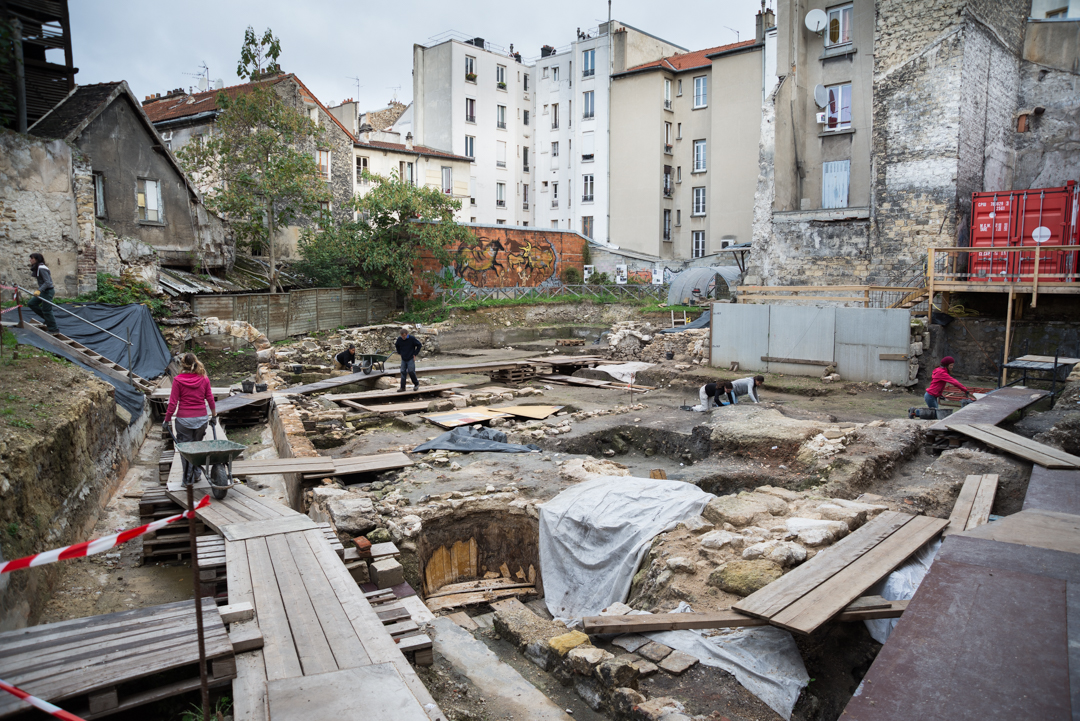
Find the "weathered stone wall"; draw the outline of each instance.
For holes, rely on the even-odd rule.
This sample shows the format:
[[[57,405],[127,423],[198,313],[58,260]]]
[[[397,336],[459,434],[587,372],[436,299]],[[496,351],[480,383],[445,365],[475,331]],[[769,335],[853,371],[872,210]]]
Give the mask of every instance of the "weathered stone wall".
[[[78,151],[59,140],[49,141],[0,130],[0,283],[9,284],[17,282],[25,287],[37,287],[28,271],[30,252],[42,252],[52,273],[57,295],[71,297],[96,288],[96,253],[94,249],[93,183],[88,164]]]
[[[958,360],[957,377],[973,376],[1000,377],[999,363],[1002,359],[1005,339],[1006,323],[1004,317],[977,317],[955,320],[947,326],[930,325],[930,347],[924,355],[929,365],[919,379],[926,381],[930,372],[943,356],[951,355]],[[1013,321],[1010,357],[1014,358],[1024,353],[1025,346],[1029,354],[1052,356],[1059,353],[1075,357],[1080,348],[1080,321],[1051,321],[1038,319]]]
[[[389,106],[377,111],[369,111],[364,114],[364,121],[371,126],[376,131],[381,131],[389,129],[401,116],[404,113],[408,106],[396,100],[392,100]]]
[[[1014,132],[1015,159],[1013,182],[1013,189],[1056,187],[1064,185],[1067,181],[1080,179],[1080,74],[1025,61],[1020,65],[1019,113],[1027,113],[1026,132]],[[1044,112],[1038,115],[1034,114],[1035,107],[1045,108]]]
[[[275,447],[279,458],[316,457],[320,455],[306,435],[303,423],[298,414],[295,406],[283,397],[276,397],[272,403],[269,415],[271,429]],[[304,513],[302,497],[302,474],[298,473],[283,474],[286,486],[286,493],[290,507]]]

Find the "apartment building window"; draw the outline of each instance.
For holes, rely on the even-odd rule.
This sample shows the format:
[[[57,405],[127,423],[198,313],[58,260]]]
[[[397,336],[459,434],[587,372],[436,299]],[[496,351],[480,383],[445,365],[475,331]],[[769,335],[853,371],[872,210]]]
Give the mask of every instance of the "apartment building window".
[[[530,110],[523,110],[523,126],[530,126]]]
[[[693,190],[693,199],[692,216],[698,217],[706,215],[706,202],[705,187],[695,187]]]
[[[502,105],[497,105],[497,128],[504,129],[506,128],[506,107]]]
[[[677,166],[676,171],[676,183],[681,183],[682,181],[682,177],[681,166]]]
[[[506,168],[506,159],[507,145],[505,141],[497,141],[496,150],[497,150],[496,163],[497,167]]]
[[[826,110],[826,131],[833,131],[851,129],[851,83],[831,86],[827,87],[828,103]]]
[[[551,227],[554,229],[558,229],[559,225],[558,224],[558,220],[552,220],[551,223]]]
[[[551,104],[551,129],[559,129],[559,104]]]
[[[142,222],[159,223],[163,222],[161,210],[160,184],[158,180],[139,178],[137,182],[137,198],[138,220]]]
[[[672,85],[671,80],[664,78],[664,108],[668,110],[672,110],[672,95],[671,97]]]
[[[583,94],[583,119],[590,119],[594,117],[595,112],[594,91],[588,91]]]
[[[472,123],[476,123],[476,100],[473,98],[465,98],[465,111],[466,109],[465,118],[466,122]]]
[[[522,148],[522,166],[523,172],[530,172],[529,155],[529,147],[525,146],[527,147]]]
[[[551,184],[552,191],[551,208],[557,208],[559,203],[558,192],[558,187],[559,185],[556,181]]]
[[[582,73],[583,77],[590,77],[595,75],[595,49],[591,49],[583,51],[582,56]]]
[[[475,176],[471,176],[469,183],[470,205],[475,207],[476,203],[476,192],[477,180]],[[475,222],[474,218],[471,222]]]
[[[666,208],[663,212],[663,241],[671,241],[671,210]]]
[[[331,174],[331,152],[328,150],[316,150],[316,158],[320,174],[326,180],[330,180]]]
[[[498,65],[496,71],[496,78],[497,88],[501,90],[506,90],[507,85],[506,80],[506,67],[502,65]]]
[[[831,47],[851,43],[851,29],[853,5],[848,4],[842,6],[834,7],[827,10],[828,24],[825,39],[825,47]]]
[[[415,179],[414,164],[411,162],[405,162],[402,177],[409,185],[415,185]]]
[[[702,258],[705,254],[705,231],[692,231],[692,258]]]
[[[529,190],[530,186],[527,184],[522,185],[523,194],[522,192],[523,202],[523,210],[529,210]]]
[[[441,170],[442,192],[447,195],[451,195],[453,190],[452,183],[452,168],[447,166],[442,166]]]
[[[682,80],[683,79],[678,79],[677,82],[677,96],[681,97],[683,93]]]
[[[581,234],[590,239],[593,237],[594,216],[582,216],[581,221]]]
[[[671,154],[673,149],[672,128],[672,124],[669,122],[664,122],[664,152],[667,154]]]
[[[705,172],[707,168],[707,144],[706,140],[694,140],[694,162],[693,173]]]
[[[100,172],[94,172],[93,175],[95,195],[95,216],[101,218],[106,218],[105,189],[105,183],[104,174]]]
[[[677,126],[676,139],[681,140],[682,138],[682,123],[678,123]]]
[[[557,157],[559,154],[559,142],[554,140],[551,144],[551,153],[552,157]]]
[[[475,159],[475,137],[466,135],[465,138],[465,156],[471,158]]]
[[[594,174],[586,174],[582,176],[582,202],[592,202],[594,199]]]
[[[523,91],[528,93],[529,89],[529,74],[525,73],[523,77]]]
[[[502,208],[506,206],[505,192],[506,184],[501,182],[496,184],[496,206]]]
[[[471,56],[465,56],[465,77],[466,81],[475,83],[477,77],[476,70],[476,58]]]
[[[591,162],[594,160],[595,138],[593,130],[582,133],[581,162]]]
[[[358,184],[364,185],[368,185],[369,181],[364,176],[365,171],[369,171],[369,158],[365,156],[356,156],[356,180]]]
[[[664,197],[668,198],[672,197],[674,188],[672,182],[672,167],[668,165],[664,165],[663,182],[663,189]]]
[[[694,108],[702,108],[707,106],[707,76],[699,76],[694,78]]]
[[[551,66],[551,78],[553,82],[559,82],[559,66]]]
[[[675,213],[676,215],[676,219],[675,223],[676,227],[682,226],[681,225],[681,209],[676,209]]]
[[[547,79],[549,76],[549,67],[543,67],[542,70],[542,79]]]

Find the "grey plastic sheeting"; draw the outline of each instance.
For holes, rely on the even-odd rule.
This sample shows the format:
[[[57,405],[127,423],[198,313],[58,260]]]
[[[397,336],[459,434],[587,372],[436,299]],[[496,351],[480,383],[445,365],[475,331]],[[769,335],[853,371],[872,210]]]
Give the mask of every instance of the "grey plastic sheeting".
[[[685,330],[694,329],[699,329],[709,327],[711,316],[711,311],[705,310],[698,318],[691,322],[683,325],[671,328],[660,329],[658,333],[664,334],[677,333]]]
[[[736,266],[712,266],[708,267],[689,268],[675,275],[669,284],[668,305],[680,305],[684,298],[691,297],[695,288],[704,294],[715,275],[721,276],[730,290],[734,290],[741,283],[742,273]]]
[[[534,444],[523,445],[506,443],[507,435],[502,432],[488,428],[476,430],[470,427],[460,427],[451,430],[413,449],[413,453],[434,450],[444,450],[464,452],[507,452],[511,453],[540,451],[540,447]]]

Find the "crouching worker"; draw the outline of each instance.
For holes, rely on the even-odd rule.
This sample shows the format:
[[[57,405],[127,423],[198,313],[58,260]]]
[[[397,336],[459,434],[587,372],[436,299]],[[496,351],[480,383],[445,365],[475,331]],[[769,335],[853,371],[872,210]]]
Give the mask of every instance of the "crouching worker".
[[[208,424],[215,425],[217,421],[216,408],[211,385],[204,367],[194,354],[188,353],[181,358],[181,373],[174,378],[169,400],[164,419],[163,435],[171,435],[177,443],[201,441]],[[202,469],[182,458],[183,480],[184,486],[193,485],[203,474]],[[170,429],[170,421],[175,416],[175,429]]]
[[[956,360],[951,356],[947,356],[941,359],[940,365],[933,370],[930,383],[924,395],[924,399],[927,406],[932,412],[930,417],[936,417],[940,402],[946,385],[952,385],[958,388],[971,398],[971,391],[965,387],[951,375]],[[921,415],[909,411],[909,418]]]
[[[756,388],[764,385],[765,379],[762,375],[757,375],[736,380],[732,382],[734,394],[737,398],[745,396],[749,397],[755,404],[760,402],[756,392]]]
[[[350,343],[345,350],[335,356],[335,370],[350,370],[352,365],[355,361],[356,356],[355,351],[355,344]]]
[[[693,410],[700,412],[711,410],[715,407],[735,405],[738,401],[731,381],[712,383],[706,384],[699,389],[699,405],[695,406]]]

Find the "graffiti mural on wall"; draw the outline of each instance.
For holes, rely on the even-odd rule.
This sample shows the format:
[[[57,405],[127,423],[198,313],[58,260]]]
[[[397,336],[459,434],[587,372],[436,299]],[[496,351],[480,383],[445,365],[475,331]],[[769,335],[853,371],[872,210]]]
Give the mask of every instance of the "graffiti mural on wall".
[[[460,250],[453,268],[459,277],[474,287],[513,286],[533,287],[557,282],[556,273],[558,258],[553,245],[547,239],[486,238],[480,237],[476,246]]]

